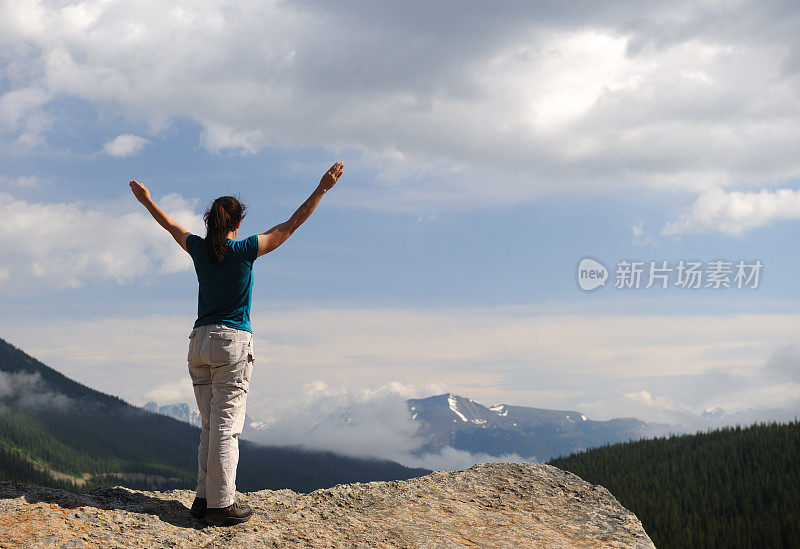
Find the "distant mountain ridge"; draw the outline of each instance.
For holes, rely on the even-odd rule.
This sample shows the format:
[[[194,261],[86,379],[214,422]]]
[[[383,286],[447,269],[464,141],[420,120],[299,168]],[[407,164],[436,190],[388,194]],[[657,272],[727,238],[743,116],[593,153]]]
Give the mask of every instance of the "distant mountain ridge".
[[[149,401],[141,408],[147,411],[176,419],[190,424],[196,427],[202,427],[202,419],[198,410],[187,403],[179,403],[159,406],[155,401]]]
[[[197,407],[187,403],[178,403],[159,406],[157,402],[151,401],[145,404],[142,408],[147,411],[176,419],[190,424],[196,427],[202,427],[202,419]],[[264,422],[254,421],[246,412],[242,437],[245,438],[249,435],[265,430],[268,426]]]
[[[604,421],[593,420],[576,411],[546,409],[512,405],[503,403],[487,407],[471,399],[450,393],[423,398],[405,400],[409,418],[418,424],[417,438],[422,442],[409,452],[416,457],[440,453],[446,446],[471,453],[506,459],[513,454],[536,462],[602,445],[663,435],[681,431],[674,426],[647,422],[634,418],[617,418]],[[364,409],[354,409],[355,405],[342,408],[320,420],[303,435],[311,438],[318,432],[325,433],[344,424],[357,428],[364,417]]]
[[[509,454],[517,454],[525,458],[545,460],[609,443],[628,441],[659,435],[674,430],[671,426],[648,423],[635,418],[617,418],[604,421],[595,421],[576,411],[556,410],[519,406],[504,403],[487,407],[469,398],[449,393],[421,399],[411,399],[407,401],[413,418],[422,424],[420,432],[427,442],[418,449],[417,453],[436,451],[445,446],[476,453],[484,453],[497,457]]]
[[[409,453],[418,457],[431,453],[437,453],[447,446],[475,454],[485,454],[497,458],[515,454],[526,459],[542,461],[603,445],[664,435],[681,431],[674,426],[647,422],[634,418],[618,418],[602,421],[593,420],[577,411],[557,410],[502,404],[487,407],[471,399],[451,393],[447,393],[424,398],[406,400],[410,419],[419,424],[418,436],[423,442]],[[358,428],[360,422],[349,405],[323,418],[303,434],[310,439],[318,432],[324,432],[343,423]],[[185,403],[164,406],[148,403],[147,408],[183,421],[190,421],[199,415],[194,407]],[[269,426],[248,418],[242,437],[246,438],[268,432]]]

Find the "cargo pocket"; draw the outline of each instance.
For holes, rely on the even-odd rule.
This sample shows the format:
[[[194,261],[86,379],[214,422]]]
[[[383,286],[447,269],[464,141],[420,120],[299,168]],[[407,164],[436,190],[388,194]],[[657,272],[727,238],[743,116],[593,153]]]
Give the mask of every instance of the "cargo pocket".
[[[191,365],[198,355],[198,351],[197,346],[199,343],[199,339],[194,338],[198,332],[198,328],[194,328],[191,332],[188,337],[189,341],[189,348],[187,356],[187,362]]]
[[[219,366],[238,363],[246,360],[249,347],[246,337],[236,332],[220,331],[213,331],[209,333],[209,345],[211,345],[211,349],[210,357],[212,365]]]
[[[248,354],[248,359],[246,364],[244,382],[245,386],[244,387],[245,391],[249,391],[249,386],[255,360],[251,344]]]

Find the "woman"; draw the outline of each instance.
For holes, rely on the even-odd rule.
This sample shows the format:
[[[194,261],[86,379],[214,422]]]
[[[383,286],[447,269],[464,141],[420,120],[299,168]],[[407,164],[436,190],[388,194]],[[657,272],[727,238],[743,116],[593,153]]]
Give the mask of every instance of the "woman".
[[[250,313],[252,285],[252,267],[256,258],[278,248],[310,216],[323,196],[337,181],[343,170],[342,162],[337,162],[323,176],[317,188],[288,220],[263,233],[235,241],[246,208],[236,198],[228,196],[217,198],[205,213],[206,233],[205,240],[192,234],[164,213],[153,201],[147,188],[134,180],[130,181],[131,190],[158,223],[170,233],[179,245],[192,256],[199,284],[197,319],[189,336],[188,367],[202,421],[201,439],[198,449],[198,480],[195,499],[190,512],[193,516],[215,525],[230,525],[248,521],[253,511],[247,504],[235,501],[235,480],[238,461],[238,438],[243,428],[247,393],[254,360]]]

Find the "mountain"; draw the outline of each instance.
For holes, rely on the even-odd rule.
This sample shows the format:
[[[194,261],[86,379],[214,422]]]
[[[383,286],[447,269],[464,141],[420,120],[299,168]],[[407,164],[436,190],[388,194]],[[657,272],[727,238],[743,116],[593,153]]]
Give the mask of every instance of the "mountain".
[[[635,440],[676,431],[673,426],[649,423],[633,418],[620,418],[603,421],[595,421],[576,411],[554,410],[502,404],[487,407],[471,399],[450,393],[419,399],[410,399],[406,401],[410,418],[419,424],[419,436],[424,442],[411,453],[418,456],[437,452],[447,446],[473,453],[483,453],[497,457],[515,454],[527,459],[544,460],[612,442]],[[309,435],[333,423],[356,423],[355,419],[347,407],[322,420],[309,431]]]
[[[421,424],[420,434],[427,441],[415,453],[420,454],[437,451],[446,445],[473,453],[484,453],[494,456],[516,454],[526,458],[545,460],[609,443],[639,439],[669,432],[672,428],[667,425],[649,423],[633,418],[620,418],[603,421],[595,421],[576,411],[553,410],[503,404],[486,407],[471,399],[449,393],[421,399],[411,399],[407,401],[411,417]]]
[[[158,405],[156,402],[152,401],[145,404],[142,409],[176,419],[190,424],[197,427],[201,427],[202,421],[200,414],[195,405],[191,405],[187,403],[178,403],[166,405]],[[269,426],[263,422],[258,421],[253,419],[250,415],[246,413],[242,436],[244,438],[248,438],[249,436],[266,430]]]
[[[797,411],[790,408],[749,408],[733,411],[728,411],[717,407],[715,408],[706,408],[700,415],[699,428],[687,429],[689,431],[705,430],[737,425],[744,426],[769,421],[784,423],[790,422],[798,418]]]
[[[418,457],[431,453],[436,453],[448,446],[472,453],[500,457],[516,454],[523,458],[541,461],[610,443],[641,439],[680,431],[674,426],[644,422],[635,418],[618,418],[605,421],[595,421],[576,411],[553,410],[503,404],[486,407],[469,398],[448,393],[420,399],[410,399],[406,401],[409,417],[419,424],[418,436],[423,442],[409,453]],[[327,433],[344,423],[359,429],[365,410],[356,410],[350,405],[324,417],[300,437],[311,441],[319,433]],[[195,406],[185,403],[164,406],[148,403],[145,408],[187,422],[200,421]],[[260,440],[270,426],[247,417],[242,436],[245,440],[260,433]]]
[[[535,461],[541,461],[610,443],[634,440],[683,431],[678,427],[664,424],[648,423],[635,418],[618,418],[605,421],[595,421],[576,411],[555,410],[502,404],[486,407],[469,398],[449,393],[420,399],[406,399],[409,418],[419,425],[418,438],[423,441],[409,452],[418,458],[430,453],[435,453],[448,446],[459,450],[496,457],[515,455]],[[367,421],[374,423],[373,410],[357,405],[344,407],[323,417],[298,437],[303,440],[313,440],[321,433],[325,437],[345,424],[357,430]],[[200,421],[195,406],[184,403],[165,406],[148,403],[145,408],[187,422]],[[262,440],[272,426],[253,420],[248,415],[242,435],[243,439]],[[371,423],[365,430],[376,428]]]
[[[620,503],[637,515],[658,548],[796,547],[800,547],[800,422],[796,421],[784,424],[774,423],[722,429],[703,433],[659,438],[607,446],[550,461],[552,465],[573,472],[588,482],[601,484],[612,492]]]
[[[186,403],[182,403],[158,406],[157,402],[152,401],[147,403],[141,408],[147,411],[176,419],[190,424],[196,427],[202,427],[202,422],[199,411],[195,408]]]
[[[199,429],[186,423],[135,407],[118,398],[89,388],[68,378],[0,339],[0,479],[28,482],[33,478],[38,483],[61,488],[88,490],[99,485],[120,484],[135,488],[193,488],[195,481]],[[315,452],[293,447],[275,447],[261,446],[241,440],[237,489],[249,490],[290,488],[299,491],[307,491],[346,482],[405,479],[427,473],[427,469],[411,469],[387,460],[349,458],[329,452]]]

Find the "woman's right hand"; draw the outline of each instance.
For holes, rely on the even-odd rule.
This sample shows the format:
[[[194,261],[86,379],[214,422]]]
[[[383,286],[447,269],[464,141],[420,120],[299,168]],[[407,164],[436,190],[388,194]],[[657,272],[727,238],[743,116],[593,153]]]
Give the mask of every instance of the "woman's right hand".
[[[140,183],[132,179],[129,184],[131,189],[137,200],[143,204],[148,201],[150,201],[150,194],[149,190]]]
[[[336,162],[323,176],[320,182],[319,187],[324,191],[326,191],[333,187],[339,178],[342,174],[343,170],[343,166],[342,162]]]

